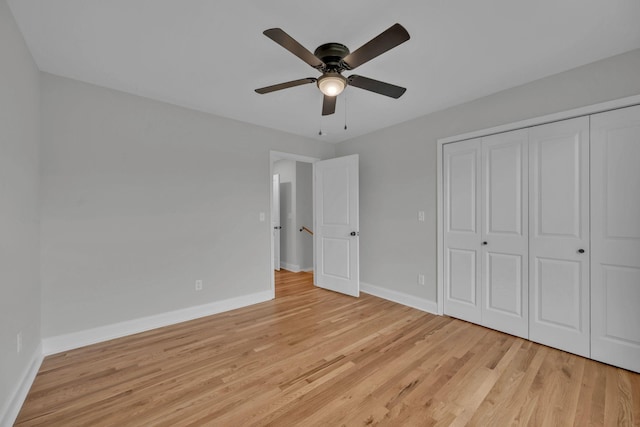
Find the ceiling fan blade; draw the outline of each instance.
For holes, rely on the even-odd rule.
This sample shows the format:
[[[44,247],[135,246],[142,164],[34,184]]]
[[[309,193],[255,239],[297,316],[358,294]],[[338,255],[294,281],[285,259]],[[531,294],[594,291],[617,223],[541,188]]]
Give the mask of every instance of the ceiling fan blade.
[[[254,90],[260,94],[264,94],[280,90],[302,85],[306,84],[313,83],[318,79],[314,78],[309,78],[305,78],[287,82],[269,86],[257,89]]]
[[[348,69],[354,69],[387,51],[410,39],[408,32],[402,25],[397,23],[392,26],[353,52],[346,56],[343,60]]]
[[[271,39],[295,55],[314,68],[321,69],[324,65],[324,63],[312,53],[304,47],[280,28],[273,28],[264,31],[263,34]]]
[[[358,75],[351,75],[348,79],[348,83],[349,85],[397,99],[405,93],[406,88],[394,85]]]
[[[330,115],[335,113],[336,101],[336,96],[330,97],[332,96],[327,96],[325,95],[323,99],[322,115],[324,116],[326,115]]]

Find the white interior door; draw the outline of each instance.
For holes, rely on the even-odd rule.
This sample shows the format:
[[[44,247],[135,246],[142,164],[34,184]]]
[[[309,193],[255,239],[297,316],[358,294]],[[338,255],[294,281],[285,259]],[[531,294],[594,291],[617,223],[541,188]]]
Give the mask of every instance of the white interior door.
[[[525,338],[528,337],[528,166],[528,131],[524,129],[490,136],[482,138],[482,267],[482,325]]]
[[[280,269],[280,236],[281,232],[280,215],[280,178],[279,174],[274,174],[272,182],[273,189],[272,192],[272,214],[271,214],[273,238],[273,246],[272,250],[273,256],[273,269],[279,271]]]
[[[359,296],[359,188],[358,154],[314,163],[314,201],[315,217],[314,240],[315,273],[314,278],[316,286],[354,296]]]
[[[593,115],[591,123],[592,135],[591,156],[592,238],[591,267],[591,358],[635,371],[640,373],[640,168],[638,162],[640,158],[640,106]]]
[[[529,336],[531,340],[580,355],[588,357],[590,353],[589,297],[589,117],[573,119],[530,128],[529,158],[530,178],[529,196],[530,216],[529,244],[530,294],[530,314]]]
[[[481,139],[475,139],[444,145],[443,152],[444,245],[444,313],[454,317],[476,323],[481,323],[480,251],[481,233],[480,208],[480,195]]]

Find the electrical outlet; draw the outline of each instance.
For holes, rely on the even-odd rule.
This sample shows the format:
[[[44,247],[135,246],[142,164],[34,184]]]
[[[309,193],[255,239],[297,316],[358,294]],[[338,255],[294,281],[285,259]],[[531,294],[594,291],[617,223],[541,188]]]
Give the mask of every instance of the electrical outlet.
[[[203,288],[203,281],[201,280],[196,280],[195,283],[195,290],[197,291],[201,291]]]
[[[266,218],[265,213],[266,212],[260,212],[259,215],[259,220],[260,222],[264,222]]]
[[[425,211],[418,211],[418,221],[423,222],[425,221]]]
[[[418,278],[417,279],[418,285],[425,285],[425,276],[422,274],[418,274]]]
[[[22,339],[22,332],[18,332],[16,337],[17,349],[17,353],[19,354],[21,353],[23,344]]]

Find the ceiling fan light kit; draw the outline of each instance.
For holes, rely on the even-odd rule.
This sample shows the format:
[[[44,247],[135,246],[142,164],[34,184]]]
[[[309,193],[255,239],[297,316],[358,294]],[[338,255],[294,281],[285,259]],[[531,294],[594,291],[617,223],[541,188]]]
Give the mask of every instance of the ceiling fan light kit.
[[[397,99],[405,92],[405,88],[358,75],[343,77],[342,72],[346,70],[352,70],[391,49],[407,41],[410,37],[406,29],[399,24],[395,24],[353,52],[344,45],[339,43],[327,43],[320,46],[312,53],[281,29],[275,28],[265,30],[263,34],[271,39],[323,74],[319,78],[309,77],[256,89],[256,93],[263,94],[315,82],[324,96],[323,100],[322,115],[329,115],[335,113],[336,98],[348,85]]]
[[[334,72],[327,72],[320,77],[317,81],[317,85],[320,90],[325,96],[329,96],[334,97],[338,95],[343,92],[347,85],[347,81],[345,77],[338,73]]]

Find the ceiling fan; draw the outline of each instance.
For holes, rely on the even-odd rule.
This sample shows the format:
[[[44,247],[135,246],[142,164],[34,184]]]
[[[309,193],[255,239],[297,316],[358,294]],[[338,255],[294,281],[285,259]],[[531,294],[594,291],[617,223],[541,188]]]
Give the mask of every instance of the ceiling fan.
[[[349,85],[397,99],[404,94],[406,88],[354,74],[344,78],[342,72],[346,70],[352,70],[378,56],[408,40],[410,36],[403,26],[397,23],[392,26],[353,52],[344,45],[339,43],[327,43],[318,47],[313,54],[280,28],[274,28],[263,31],[265,35],[323,74],[318,78],[309,77],[256,89],[256,93],[263,94],[315,82],[324,96],[323,100],[322,115],[329,115],[335,113],[336,97]]]

